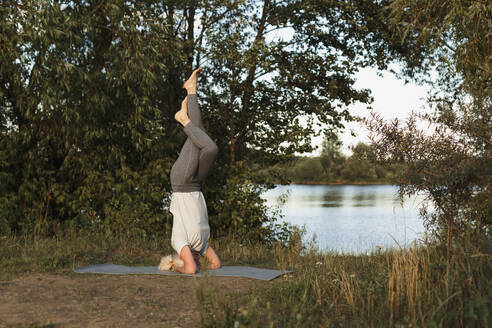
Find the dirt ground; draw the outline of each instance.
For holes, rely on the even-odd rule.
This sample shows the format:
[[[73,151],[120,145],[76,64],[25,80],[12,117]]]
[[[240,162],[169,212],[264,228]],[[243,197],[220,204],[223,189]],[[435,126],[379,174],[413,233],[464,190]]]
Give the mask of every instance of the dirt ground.
[[[24,274],[9,280],[0,281],[0,327],[165,327],[200,327],[200,317],[197,307],[194,291],[199,284],[200,277],[145,275],[114,275],[82,274],[68,273],[32,273]],[[254,287],[259,288],[268,286],[269,282],[246,278],[213,277],[215,286],[226,292],[245,292]]]

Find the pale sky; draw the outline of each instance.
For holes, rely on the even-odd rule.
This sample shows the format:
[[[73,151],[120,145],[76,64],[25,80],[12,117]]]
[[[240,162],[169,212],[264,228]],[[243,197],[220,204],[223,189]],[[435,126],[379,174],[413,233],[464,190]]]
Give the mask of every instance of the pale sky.
[[[361,70],[355,75],[356,82],[354,86],[355,89],[361,89],[366,88],[371,90],[371,94],[374,100],[371,106],[375,112],[381,114],[383,118],[390,120],[396,117],[402,119],[407,118],[412,110],[420,112],[426,111],[424,106],[427,95],[428,87],[423,86],[419,86],[414,83],[409,83],[405,85],[403,80],[397,79],[394,74],[388,71],[381,72],[383,76],[377,76],[377,70],[372,68],[366,68]],[[360,141],[367,143],[369,141],[367,137],[368,133],[361,125],[355,122],[345,124],[345,131],[339,135],[343,145],[342,152],[350,156],[351,152],[348,147],[351,145],[355,145]],[[291,39],[294,31],[290,28],[285,28],[276,30],[265,37],[267,41],[278,39],[282,39],[286,41]],[[352,115],[361,115],[366,116],[369,112],[366,108],[366,104],[354,104],[348,107]],[[316,137],[312,137],[312,144],[319,147],[311,153],[302,154],[302,156],[320,156],[323,135]],[[357,136],[353,138],[349,132],[352,128]],[[398,66],[395,65],[391,67],[398,72]]]
[[[409,83],[405,85],[403,80],[399,80],[390,71],[382,71],[382,77],[377,75],[377,70],[372,68],[366,68],[360,70],[356,75],[356,82],[353,88],[358,89],[366,88],[371,90],[371,94],[374,100],[371,106],[375,112],[381,114],[383,118],[390,120],[394,118],[404,119],[407,118],[412,110],[420,112],[428,111],[425,105],[425,98],[427,97],[428,87],[416,85],[415,83]],[[360,141],[367,143],[369,141],[367,137],[368,133],[363,126],[355,122],[345,123],[345,132],[339,136],[343,143],[342,151],[347,155],[352,154],[348,147],[351,145],[355,145]],[[349,106],[349,110],[352,115],[359,115],[366,116],[370,113],[365,104],[354,104]],[[312,143],[319,148],[310,154],[305,154],[302,156],[318,156],[321,151],[321,144],[323,139],[323,135],[312,138]],[[350,129],[353,129],[357,136],[353,138],[350,133]]]

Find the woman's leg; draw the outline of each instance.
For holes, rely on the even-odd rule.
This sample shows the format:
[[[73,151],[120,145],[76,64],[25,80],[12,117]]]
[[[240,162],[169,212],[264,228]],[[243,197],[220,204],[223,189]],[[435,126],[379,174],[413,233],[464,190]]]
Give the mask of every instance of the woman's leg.
[[[175,115],[175,119],[179,121],[184,127],[184,131],[195,146],[199,149],[198,170],[196,176],[199,181],[203,181],[207,177],[210,172],[218,152],[218,148],[214,141],[210,138],[204,130],[195,125],[188,115],[188,96],[183,100],[181,109]]]
[[[189,119],[198,127],[205,131],[202,120],[198,104],[197,95],[197,74],[203,70],[199,68],[194,70],[188,79],[183,86],[187,91],[187,95],[186,100],[187,98],[188,113]]]
[[[184,130],[195,146],[197,146],[200,150],[198,166],[198,171],[196,176],[199,181],[203,181],[209,174],[217,156],[218,148],[214,141],[202,130],[196,126],[190,121],[184,128]]]
[[[188,94],[186,97],[187,102],[188,114],[189,118],[194,125],[205,131],[205,128],[201,117],[201,113],[199,109],[198,100],[197,94],[195,93],[193,94]]]
[[[199,150],[196,177],[197,181],[203,181],[209,174],[217,155],[218,147],[207,134],[203,125],[199,108],[197,96],[197,74],[203,70],[199,68],[194,70],[183,86],[187,91],[187,96],[183,102],[181,110],[176,113],[175,117],[184,127],[184,131],[188,135],[187,144],[190,139]]]

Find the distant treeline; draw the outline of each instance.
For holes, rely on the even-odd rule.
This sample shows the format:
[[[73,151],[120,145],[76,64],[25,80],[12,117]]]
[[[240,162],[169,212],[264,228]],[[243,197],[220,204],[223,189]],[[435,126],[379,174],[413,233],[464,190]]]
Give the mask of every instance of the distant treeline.
[[[296,156],[292,161],[285,163],[273,165],[259,170],[260,174],[269,176],[282,177],[287,179],[292,183],[309,184],[340,183],[349,183],[364,184],[379,183],[383,184],[392,182],[402,168],[402,164],[383,165],[376,162],[374,152],[371,146],[360,142],[352,150],[352,155],[347,156],[340,152],[340,144],[338,140],[335,143],[325,140],[322,154],[316,157]]]

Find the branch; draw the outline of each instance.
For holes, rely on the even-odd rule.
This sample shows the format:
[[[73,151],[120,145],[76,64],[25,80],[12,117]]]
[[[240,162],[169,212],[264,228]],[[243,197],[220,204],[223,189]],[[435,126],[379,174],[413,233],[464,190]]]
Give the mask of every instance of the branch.
[[[483,65],[477,65],[473,63],[467,58],[465,60],[480,70],[484,71],[485,73],[490,74],[492,75],[492,72],[487,68]],[[449,45],[448,43],[441,39],[439,39],[440,43],[447,48],[455,53],[456,53],[456,49]]]
[[[263,76],[276,70],[274,69],[270,69],[272,70],[267,70],[260,72],[256,75],[254,76],[254,80],[257,80],[258,78]]]
[[[191,43],[187,51],[188,53],[187,65],[189,70],[188,74],[191,74],[193,67],[192,68],[193,62],[193,51],[195,47],[194,32],[195,7],[193,3],[188,10],[187,21],[188,26],[187,33],[187,41]]]
[[[232,8],[227,8],[223,13],[217,16],[212,20],[209,22],[204,22],[203,27],[198,38],[197,37],[197,42],[200,46],[201,44],[205,30],[206,30],[212,25],[216,23],[222,19],[231,9]],[[204,16],[206,17],[206,12],[204,12]]]
[[[35,62],[32,69],[31,70],[29,78],[29,82],[28,89],[31,90],[32,90],[33,82],[33,76],[35,71],[39,69],[39,67],[41,64],[41,56],[42,52],[40,50],[38,54],[36,57]]]
[[[251,118],[248,119],[246,115],[249,108],[249,102],[251,95],[252,91],[251,90],[255,75],[257,66],[258,60],[256,60],[249,70],[248,75],[244,84],[246,88],[244,92],[242,101],[243,105],[241,112],[241,122],[243,128],[239,130],[236,136],[237,139],[244,135],[244,131],[245,132]],[[257,43],[263,39],[263,34],[266,23],[266,20],[270,4],[270,0],[265,0],[261,16],[257,33],[254,41],[251,47],[253,49]]]
[[[180,20],[175,30],[174,31],[173,36],[177,36],[179,34],[179,30],[183,21],[184,20]]]
[[[104,0],[100,0],[96,5],[95,8],[90,11],[89,16],[93,15],[105,2]]]
[[[440,38],[439,40],[441,44],[445,46],[447,48],[455,53],[456,53],[456,49],[451,46],[445,41]]]
[[[279,26],[271,29],[264,32],[264,36],[265,35],[274,31],[286,28],[292,28],[295,26],[293,25],[286,25],[284,26]]]

